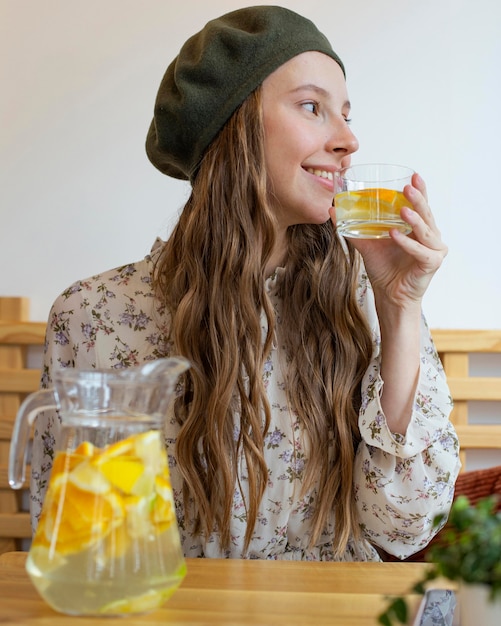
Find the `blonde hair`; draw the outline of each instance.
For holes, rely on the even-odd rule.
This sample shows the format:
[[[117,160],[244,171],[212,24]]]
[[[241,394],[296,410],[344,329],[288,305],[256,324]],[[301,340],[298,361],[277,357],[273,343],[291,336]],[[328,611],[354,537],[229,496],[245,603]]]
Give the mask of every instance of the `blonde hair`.
[[[224,549],[230,545],[230,524],[239,453],[244,453],[248,475],[247,526],[245,536],[245,550],[250,543],[267,480],[267,467],[263,456],[264,439],[270,425],[270,409],[262,375],[264,362],[271,350],[276,327],[275,314],[265,289],[264,272],[275,242],[276,222],[268,201],[260,91],[259,87],[235,112],[204,155],[189,198],[155,268],[155,289],[172,317],[171,338],[175,352],[188,358],[194,366],[184,374],[182,395],[176,399],[175,412],[181,426],[176,445],[176,459],[184,480],[184,501],[186,516],[191,518],[194,532],[208,536],[217,528]],[[357,423],[360,400],[360,383],[372,353],[370,330],[356,303],[357,255],[350,245],[344,250],[330,222],[323,225],[298,225],[288,229],[287,266],[280,294],[283,301],[281,336],[288,358],[287,386],[291,408],[295,411],[312,446],[304,476],[303,493],[315,486],[318,490],[311,543],[317,539],[333,511],[336,519],[335,548],[341,554],[350,536],[360,537],[353,497],[353,460],[360,436]],[[262,339],[261,316],[264,312],[268,325],[266,337]]]

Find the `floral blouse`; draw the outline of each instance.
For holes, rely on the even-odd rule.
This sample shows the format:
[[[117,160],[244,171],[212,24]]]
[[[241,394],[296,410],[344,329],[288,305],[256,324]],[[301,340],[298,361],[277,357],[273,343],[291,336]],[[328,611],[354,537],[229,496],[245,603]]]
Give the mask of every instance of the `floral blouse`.
[[[449,509],[459,468],[458,439],[448,418],[452,404],[444,373],[424,318],[422,324],[420,377],[414,401],[413,415],[405,437],[392,434],[388,429],[380,402],[383,385],[379,372],[379,330],[371,288],[365,273],[361,271],[358,290],[359,300],[373,330],[374,344],[373,358],[362,383],[362,403],[359,418],[359,426],[362,438],[356,454],[354,477],[357,508],[365,538],[361,546],[350,541],[341,560],[380,560],[372,543],[403,559],[424,547],[434,534],[433,519],[436,514]],[[179,428],[174,419],[166,422],[165,435],[183,550],[187,557],[211,557],[334,560],[332,538],[335,532],[335,521],[332,517],[314,547],[308,547],[311,528],[311,511],[317,497],[315,489],[299,498],[302,475],[309,456],[301,426],[287,402],[281,359],[282,351],[279,345],[272,349],[263,370],[271,411],[271,424],[266,436],[264,453],[269,472],[268,486],[261,502],[255,529],[248,551],[243,548],[246,520],[243,494],[246,478],[244,458],[240,464],[240,482],[235,487],[231,532],[231,549],[222,551],[216,531],[207,539],[191,536],[183,519],[182,480],[176,465],[174,446]],[[132,263],[74,283],[57,298],[49,314],[41,387],[50,387],[55,368],[124,368],[169,355],[167,317],[152,292],[152,268],[162,244],[158,239],[149,255],[140,262]],[[58,442],[60,423],[56,412],[46,411],[37,417],[32,457],[31,492],[32,524],[36,527]],[[265,285],[277,313],[281,310],[276,289],[284,269],[278,268]]]

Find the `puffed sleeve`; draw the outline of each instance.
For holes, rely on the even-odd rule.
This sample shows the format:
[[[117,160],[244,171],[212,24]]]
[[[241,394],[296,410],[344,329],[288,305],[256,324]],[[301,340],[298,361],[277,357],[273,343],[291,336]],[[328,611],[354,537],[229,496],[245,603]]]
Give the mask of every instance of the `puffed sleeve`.
[[[51,307],[47,324],[41,382],[41,388],[48,388],[52,386],[53,373],[55,369],[76,367],[85,368],[95,367],[92,340],[83,345],[74,330],[87,328],[87,308],[82,297],[83,282],[77,282],[59,296]],[[31,461],[30,504],[31,521],[33,532],[36,528],[49,479],[55,452],[58,448],[60,429],[60,418],[56,410],[47,410],[38,414],[35,423]]]
[[[421,322],[420,374],[413,404],[413,413],[405,436],[392,433],[389,429],[380,402],[384,387],[380,374],[380,335],[372,291],[367,277],[362,272],[359,290],[360,304],[366,313],[373,332],[374,346],[373,358],[362,382],[362,403],[359,418],[359,424],[362,440],[358,447],[355,464],[355,490],[358,511],[364,533],[368,540],[401,559],[405,558],[425,547],[439,529],[433,527],[434,516],[449,511],[453,498],[455,481],[460,468],[458,438],[449,417],[453,405],[445,374],[424,316]]]

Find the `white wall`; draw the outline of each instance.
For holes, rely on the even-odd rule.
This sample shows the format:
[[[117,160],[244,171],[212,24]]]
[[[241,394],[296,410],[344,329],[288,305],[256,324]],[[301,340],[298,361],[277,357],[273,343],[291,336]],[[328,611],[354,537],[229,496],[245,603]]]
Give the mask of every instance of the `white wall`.
[[[186,38],[212,17],[252,2],[216,0],[0,0],[0,238],[1,294],[30,296],[32,319],[45,320],[54,297],[74,280],[145,256],[155,236],[166,236],[188,191],[187,184],[162,176],[149,163],[144,152],[144,140],[151,117],[156,90],[165,69]],[[433,327],[501,328],[501,212],[499,207],[501,126],[500,116],[501,4],[496,0],[302,0],[282,3],[316,21],[347,65],[349,93],[353,104],[353,127],[362,145],[356,160],[382,160],[412,165],[427,180],[432,207],[451,252],[426,297],[425,310]]]

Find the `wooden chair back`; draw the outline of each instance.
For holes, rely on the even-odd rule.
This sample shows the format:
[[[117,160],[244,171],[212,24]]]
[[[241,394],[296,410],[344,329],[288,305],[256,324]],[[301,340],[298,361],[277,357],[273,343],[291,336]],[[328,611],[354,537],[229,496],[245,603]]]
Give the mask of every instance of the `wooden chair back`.
[[[501,354],[501,330],[472,330],[438,329],[432,331],[434,341],[443,363],[454,404],[451,419],[456,428],[460,442],[463,468],[468,450],[501,450],[501,365],[495,369],[497,375],[487,377],[471,375],[471,360],[474,355]],[[469,402],[499,402],[497,423],[491,424],[473,423]]]
[[[40,363],[33,366],[29,366],[30,348],[35,345],[40,353],[44,341],[45,323],[29,321],[29,300],[25,298],[9,297],[0,297],[0,552],[23,549],[32,536],[29,515],[29,466],[27,473],[27,481],[23,490],[15,491],[10,488],[8,482],[8,465],[10,442],[15,417],[21,403],[26,395],[38,389],[40,382]]]

